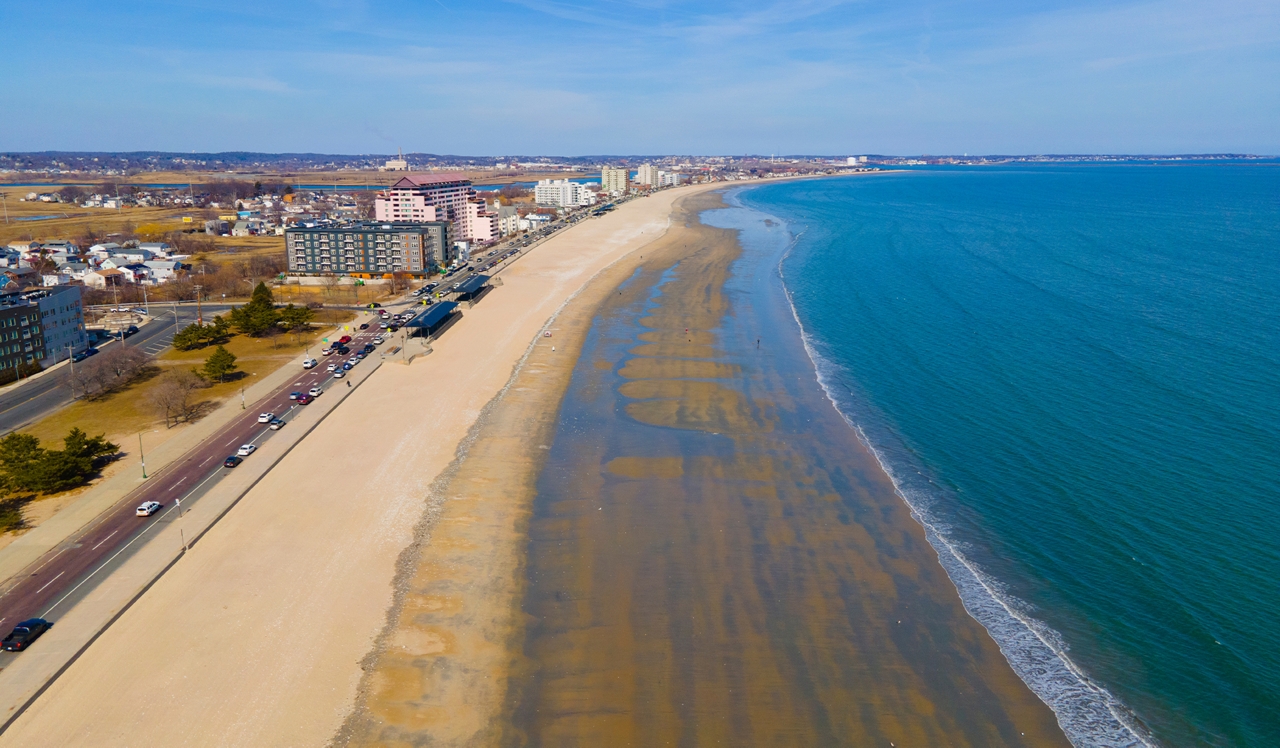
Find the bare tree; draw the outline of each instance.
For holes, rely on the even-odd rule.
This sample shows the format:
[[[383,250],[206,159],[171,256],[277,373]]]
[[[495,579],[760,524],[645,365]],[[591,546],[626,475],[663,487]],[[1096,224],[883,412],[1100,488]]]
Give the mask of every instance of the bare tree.
[[[175,369],[164,374],[151,393],[151,400],[157,411],[164,417],[166,429],[181,422],[187,422],[200,412],[200,404],[195,395],[196,391],[208,386],[208,382],[194,372],[184,369]]]
[[[341,280],[341,277],[333,273],[324,273],[322,276],[322,281],[326,295],[332,294],[337,288]]]

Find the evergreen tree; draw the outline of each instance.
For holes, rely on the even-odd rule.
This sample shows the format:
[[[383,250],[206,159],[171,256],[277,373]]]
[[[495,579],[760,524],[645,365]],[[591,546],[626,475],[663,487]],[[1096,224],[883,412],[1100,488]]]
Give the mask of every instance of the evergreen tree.
[[[204,374],[211,379],[215,378],[220,382],[225,381],[225,376],[235,371],[237,357],[220,344],[211,355],[207,358],[203,367]]]
[[[260,336],[275,327],[280,319],[280,313],[274,306],[272,291],[265,283],[260,282],[254,290],[250,300],[245,306],[233,308],[229,315],[231,324],[244,334],[255,336]]]

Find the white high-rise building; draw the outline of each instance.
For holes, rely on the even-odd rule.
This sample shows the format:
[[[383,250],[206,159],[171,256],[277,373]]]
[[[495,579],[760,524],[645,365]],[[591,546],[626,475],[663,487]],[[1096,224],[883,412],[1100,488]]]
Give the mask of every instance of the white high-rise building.
[[[651,164],[643,164],[637,170],[635,183],[651,186],[659,186],[659,170]]]
[[[658,186],[661,187],[678,186],[681,181],[681,174],[673,172],[659,171],[658,174]]]
[[[601,183],[602,191],[607,194],[625,195],[629,192],[630,186],[630,177],[629,170],[625,168],[615,168],[606,166],[602,168]]]
[[[596,202],[596,195],[584,185],[567,179],[555,180],[540,180],[535,187],[535,201],[540,205],[559,207],[577,207],[591,205]]]

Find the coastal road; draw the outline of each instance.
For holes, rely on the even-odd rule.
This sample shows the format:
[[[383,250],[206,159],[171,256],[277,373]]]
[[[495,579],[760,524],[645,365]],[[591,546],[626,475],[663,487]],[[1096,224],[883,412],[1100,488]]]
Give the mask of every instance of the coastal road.
[[[0,396],[0,433],[8,433],[41,419],[74,401],[69,384],[70,367],[62,364],[58,369],[7,389]],[[152,304],[153,320],[142,326],[137,334],[125,339],[124,345],[142,348],[148,355],[155,356],[170,346],[175,331],[196,321],[196,306],[165,307],[159,304]],[[206,318],[230,310],[230,305],[205,305],[203,313]]]
[[[154,523],[170,520],[180,501],[187,508],[231,469],[223,467],[223,461],[243,444],[260,444],[274,432],[257,421],[260,412],[271,412],[287,422],[303,406],[289,399],[290,392],[345,385],[326,370],[326,364],[348,360],[378,332],[376,324],[353,335],[351,357],[332,355],[310,370],[301,370],[301,376],[254,404],[237,418],[170,465],[163,468],[84,529],[69,537],[11,580],[0,595],[0,634],[18,622],[35,616],[53,620],[74,602],[73,596],[83,595],[110,570],[115,559],[144,537]],[[158,501],[164,508],[150,517],[136,517],[135,508],[146,501]],[[6,659],[17,655],[0,653],[0,670]],[[359,363],[362,367],[376,366],[373,360]]]

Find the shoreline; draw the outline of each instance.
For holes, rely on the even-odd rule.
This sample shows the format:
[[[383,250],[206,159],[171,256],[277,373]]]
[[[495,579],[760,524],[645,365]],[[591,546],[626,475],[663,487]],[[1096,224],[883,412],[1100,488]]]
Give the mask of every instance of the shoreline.
[[[1132,710],[1101,684],[1093,680],[1069,656],[1059,634],[1043,622],[1028,614],[1029,606],[1001,590],[1003,586],[966,555],[940,526],[941,522],[929,508],[927,499],[912,498],[887,458],[851,412],[847,410],[831,380],[839,375],[839,366],[819,352],[812,334],[803,324],[791,290],[787,284],[784,266],[804,232],[800,233],[778,260],[776,270],[791,314],[818,383],[832,407],[848,425],[891,482],[895,493],[920,525],[969,615],[989,633],[1021,680],[1052,710],[1068,738],[1090,744],[1155,746],[1154,737]],[[739,207],[764,214],[786,226],[788,222],[780,217],[743,204],[735,197],[743,188],[728,197]]]

